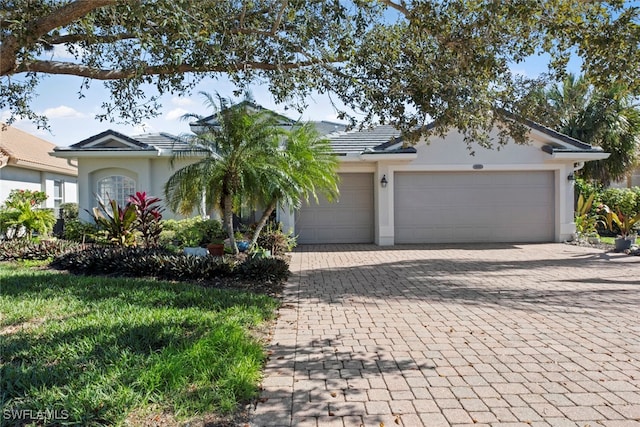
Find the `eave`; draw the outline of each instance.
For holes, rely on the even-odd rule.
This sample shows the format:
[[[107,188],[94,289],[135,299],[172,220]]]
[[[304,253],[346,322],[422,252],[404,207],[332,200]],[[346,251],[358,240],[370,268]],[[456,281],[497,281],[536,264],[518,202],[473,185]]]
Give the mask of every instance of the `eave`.
[[[417,159],[417,153],[362,153],[358,156],[361,160],[370,161],[395,160],[393,161],[411,161]]]
[[[541,149],[550,156],[547,161],[563,162],[576,161],[580,162],[602,160],[607,159],[610,155],[610,153],[604,152],[602,149],[595,147],[589,150],[558,148],[548,145],[544,145]]]

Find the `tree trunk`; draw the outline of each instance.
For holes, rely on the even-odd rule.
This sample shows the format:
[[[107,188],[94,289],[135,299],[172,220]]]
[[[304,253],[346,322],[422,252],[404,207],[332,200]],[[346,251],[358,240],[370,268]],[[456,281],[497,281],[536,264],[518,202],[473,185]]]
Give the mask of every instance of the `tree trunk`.
[[[258,222],[250,243],[250,247],[254,247],[256,244],[261,231],[265,225],[268,219],[277,206],[277,200],[272,200],[264,211],[259,221]]]
[[[238,254],[239,252],[235,239],[234,234],[233,222],[232,201],[232,197],[229,195],[225,195],[223,203],[224,203],[224,220],[227,230],[230,241],[231,249],[232,247],[233,254]]]

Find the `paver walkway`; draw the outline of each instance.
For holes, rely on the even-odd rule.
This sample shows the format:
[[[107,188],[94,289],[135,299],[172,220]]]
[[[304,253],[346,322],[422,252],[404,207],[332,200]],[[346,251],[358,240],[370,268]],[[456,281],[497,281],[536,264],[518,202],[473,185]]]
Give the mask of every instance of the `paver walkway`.
[[[334,246],[303,246],[292,255],[292,272],[272,341],[260,402],[253,410],[251,426],[446,426],[450,425],[525,426],[640,426],[640,258],[561,244],[451,247],[401,246],[388,249],[370,245]]]

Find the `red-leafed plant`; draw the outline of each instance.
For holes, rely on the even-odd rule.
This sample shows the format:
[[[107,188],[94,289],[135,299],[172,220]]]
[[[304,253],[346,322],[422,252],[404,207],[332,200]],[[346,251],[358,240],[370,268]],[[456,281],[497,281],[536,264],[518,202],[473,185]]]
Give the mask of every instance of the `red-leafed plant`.
[[[144,247],[157,247],[159,244],[159,239],[162,229],[162,225],[161,221],[163,208],[160,207],[160,199],[156,197],[148,196],[146,192],[136,192],[135,195],[131,195],[128,201],[134,208],[137,214],[136,225],[137,230],[141,233],[142,241]]]

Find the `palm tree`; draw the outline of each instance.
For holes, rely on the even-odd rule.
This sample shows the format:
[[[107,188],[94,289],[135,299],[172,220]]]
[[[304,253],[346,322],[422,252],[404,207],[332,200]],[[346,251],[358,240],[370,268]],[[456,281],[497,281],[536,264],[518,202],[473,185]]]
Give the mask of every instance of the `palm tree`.
[[[204,94],[207,106],[214,108],[215,123],[207,123],[200,115],[186,114],[185,119],[197,119],[204,131],[190,137],[190,149],[176,152],[175,157],[200,156],[199,160],[175,172],[165,184],[165,195],[168,205],[172,210],[187,215],[200,205],[204,193],[207,209],[217,208],[222,212],[223,220],[234,254],[238,252],[233,229],[233,208],[243,202],[255,208],[261,206],[264,210],[252,237],[251,245],[255,245],[262,229],[279,203],[287,204],[292,210],[300,207],[301,201],[317,200],[317,194],[322,193],[330,200],[338,195],[337,157],[333,154],[328,140],[320,138],[313,124],[296,125],[289,133],[279,126],[279,117],[268,110],[250,110],[246,102],[235,105],[219,96],[215,98],[208,94]]]
[[[204,117],[191,113],[182,117],[186,120],[196,119],[203,130],[197,134],[188,137],[189,149],[177,151],[172,159],[172,166],[175,159],[199,155],[199,160],[176,171],[165,184],[165,195],[169,208],[186,216],[202,204],[203,193],[207,209],[217,208],[222,214],[224,226],[229,237],[234,253],[238,253],[233,226],[233,206],[243,194],[259,191],[265,177],[279,173],[278,168],[279,164],[275,161],[283,131],[278,127],[276,117],[268,111],[250,111],[248,101],[236,105],[218,95],[214,97],[207,93],[201,93],[205,98],[205,105],[214,110],[215,122],[207,122]]]
[[[584,167],[579,173],[583,178],[599,182],[605,185],[624,178],[635,165],[640,145],[640,112],[632,102],[632,99],[621,86],[614,86],[606,90],[596,90],[588,85],[583,78],[570,75],[563,82],[562,86],[556,85],[543,93],[541,106],[542,110],[537,117],[543,124],[584,142],[601,147],[611,154],[608,159],[586,163]]]
[[[307,123],[296,127],[287,134],[284,146],[278,152],[278,156],[274,160],[278,162],[277,173],[265,177],[255,200],[260,205],[264,207],[263,213],[256,226],[250,245],[255,245],[262,229],[273,212],[279,204],[285,204],[292,210],[298,209],[303,201],[308,203],[310,198],[318,202],[317,193],[325,195],[330,202],[338,196],[338,180],[337,170],[339,162],[332,149],[328,140],[320,137],[314,125]]]

